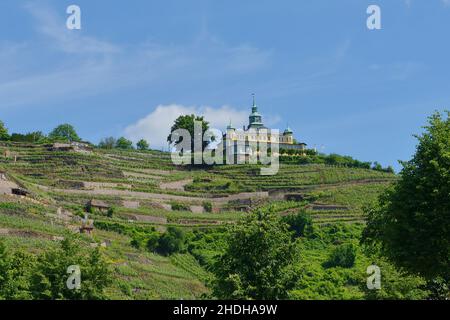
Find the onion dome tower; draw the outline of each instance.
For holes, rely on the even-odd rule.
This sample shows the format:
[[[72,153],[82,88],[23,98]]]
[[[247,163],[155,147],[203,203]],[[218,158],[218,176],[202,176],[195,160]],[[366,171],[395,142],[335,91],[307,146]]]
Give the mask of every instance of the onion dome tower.
[[[255,128],[253,129],[263,128],[264,126],[262,122],[262,118],[261,114],[258,113],[258,110],[255,101],[255,96],[256,95],[252,94],[253,98],[252,112],[249,117],[249,122],[248,129]]]

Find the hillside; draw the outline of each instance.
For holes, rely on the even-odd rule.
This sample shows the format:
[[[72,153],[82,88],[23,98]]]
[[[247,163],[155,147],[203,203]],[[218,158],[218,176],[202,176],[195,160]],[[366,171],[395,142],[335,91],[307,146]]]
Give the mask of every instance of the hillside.
[[[1,143],[0,148],[0,223],[0,236],[9,245],[37,252],[54,245],[69,232],[78,234],[87,203],[92,199],[110,209],[106,212],[95,211],[88,216],[95,221],[93,235],[85,234],[79,235],[86,246],[101,246],[114,272],[115,281],[107,291],[108,297],[115,299],[152,299],[199,298],[208,291],[206,284],[210,276],[205,261],[213,256],[214,247],[165,256],[156,254],[130,244],[134,237],[126,230],[156,230],[163,233],[169,226],[177,226],[189,233],[195,243],[196,230],[214,232],[246,215],[249,210],[270,206],[281,215],[288,215],[303,207],[311,216],[318,229],[336,225],[358,233],[364,223],[363,207],[374,199],[385,187],[396,179],[395,175],[374,170],[313,164],[307,165],[281,164],[280,172],[273,176],[259,176],[257,166],[241,165],[200,168],[177,167],[171,164],[170,154],[155,151],[117,150],[95,149],[91,152],[53,151],[48,146],[16,143]],[[320,265],[320,260],[331,248],[324,248],[320,256],[309,257]],[[26,191],[27,195],[11,195],[13,188]],[[348,290],[353,298],[361,297],[354,287]],[[357,273],[365,266],[361,262]],[[313,292],[308,298],[315,297]]]

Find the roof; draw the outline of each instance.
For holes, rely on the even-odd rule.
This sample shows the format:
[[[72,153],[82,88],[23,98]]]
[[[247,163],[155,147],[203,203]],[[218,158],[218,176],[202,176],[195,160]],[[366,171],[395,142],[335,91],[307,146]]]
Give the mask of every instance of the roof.
[[[232,124],[231,119],[228,126],[227,125],[227,130],[235,130],[236,129]]]

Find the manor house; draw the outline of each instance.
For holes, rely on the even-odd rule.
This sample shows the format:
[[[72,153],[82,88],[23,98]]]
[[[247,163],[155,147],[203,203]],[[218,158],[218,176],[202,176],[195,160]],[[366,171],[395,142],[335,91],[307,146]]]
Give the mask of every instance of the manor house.
[[[297,150],[301,153],[306,150],[306,143],[298,143],[294,137],[293,131],[288,127],[281,133],[268,128],[264,126],[261,115],[258,110],[253,96],[253,102],[248,126],[244,126],[243,129],[236,129],[231,123],[227,126],[226,131],[223,135],[224,148],[228,156],[233,156],[238,159],[246,159],[258,152],[258,145],[265,143],[268,149],[273,150],[276,143],[280,151],[291,149]]]

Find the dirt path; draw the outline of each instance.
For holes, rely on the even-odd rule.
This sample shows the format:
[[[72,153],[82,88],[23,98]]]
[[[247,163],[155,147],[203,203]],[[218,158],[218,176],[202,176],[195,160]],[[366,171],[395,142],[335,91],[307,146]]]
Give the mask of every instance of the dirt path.
[[[347,206],[330,204],[324,204],[314,203],[306,207],[311,209],[314,211],[335,211],[337,210],[342,211],[346,211],[350,210]]]
[[[38,238],[43,239],[52,240],[56,237],[51,235],[35,231],[22,229],[1,228],[0,231],[0,236],[13,236],[27,238]]]
[[[162,180],[163,178],[162,176],[147,174],[149,173],[142,173],[126,171],[122,171],[122,173],[125,177],[130,178],[142,178],[154,180]]]
[[[146,215],[142,215],[134,214],[130,216],[133,217],[137,220],[135,221],[143,222],[147,222],[159,224],[167,224],[167,218],[163,217],[152,216]]]
[[[185,179],[183,180],[182,180],[171,182],[160,183],[159,187],[163,190],[169,190],[184,191],[184,187],[187,185],[192,183],[193,181],[193,179]]]
[[[0,180],[0,194],[11,194],[13,188],[18,188],[18,185],[15,183],[11,181],[7,180]]]
[[[150,174],[159,175],[163,175],[165,176],[173,174],[174,171],[161,170],[155,169],[142,169],[138,171]]]
[[[129,184],[119,183],[99,182],[83,182],[83,185],[85,189],[96,189],[113,188],[122,187],[126,188],[130,188],[133,187]]]
[[[193,213],[204,213],[204,209],[203,206],[190,206],[190,211]]]
[[[139,201],[130,201],[124,200],[123,202],[122,200],[122,205],[126,208],[132,209],[136,209],[140,207],[140,205]]]

